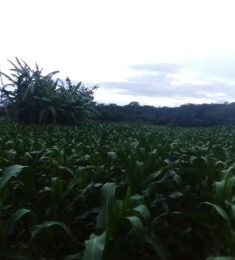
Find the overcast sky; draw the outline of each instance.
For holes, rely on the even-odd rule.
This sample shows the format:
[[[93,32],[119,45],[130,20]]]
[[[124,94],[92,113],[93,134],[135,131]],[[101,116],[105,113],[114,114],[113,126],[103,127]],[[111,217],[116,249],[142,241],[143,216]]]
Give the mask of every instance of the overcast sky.
[[[155,106],[175,106],[186,103],[205,103],[235,101],[235,0],[39,0],[0,0],[1,7],[0,22],[1,26],[0,57],[0,67],[1,71],[7,71],[10,67],[6,60],[16,56],[31,64],[37,63],[44,68],[45,72],[56,70],[60,70],[60,77],[69,76],[71,79],[100,85],[95,95],[97,102],[124,104],[134,101]]]

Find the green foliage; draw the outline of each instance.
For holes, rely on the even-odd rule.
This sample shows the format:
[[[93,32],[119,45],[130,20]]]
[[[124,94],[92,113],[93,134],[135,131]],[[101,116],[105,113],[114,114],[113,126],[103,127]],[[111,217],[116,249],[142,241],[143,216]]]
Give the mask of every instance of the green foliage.
[[[174,126],[192,127],[205,126],[210,126],[235,125],[235,103],[213,104],[185,104],[179,107],[156,107],[147,105],[141,106],[136,102],[132,102],[129,104],[124,106],[120,106],[115,104],[108,104],[110,105],[101,104],[97,105],[97,109],[100,113],[100,120],[103,122],[117,122],[142,123],[159,125]]]
[[[47,221],[41,224],[36,225],[32,227],[32,234],[31,236],[33,240],[37,235],[38,235],[43,232],[47,231],[47,230],[52,228],[53,227],[57,227],[61,228],[70,235],[71,233],[70,229],[63,223],[55,221]]]
[[[10,179],[14,177],[18,177],[16,176],[20,174],[20,173],[24,167],[25,166],[18,165],[14,165],[9,167],[4,170],[3,174],[0,179],[0,193],[1,195],[2,191]]]
[[[97,218],[97,228],[101,230],[106,229],[110,223],[110,216],[111,210],[114,200],[115,191],[116,187],[115,183],[106,183],[102,188],[101,199],[102,203],[102,207],[99,214]]]
[[[106,238],[106,234],[105,232],[99,235],[92,234],[90,237],[90,239],[85,242],[85,246],[86,248],[84,253],[83,260],[102,260],[103,258],[103,253],[105,246]]]
[[[27,63],[16,58],[16,63],[9,61],[13,68],[11,69],[12,73],[8,75],[2,72],[0,74],[8,80],[8,83],[3,85],[1,88],[1,103],[5,108],[9,117],[21,123],[36,124],[48,123],[71,124],[76,124],[93,117],[97,114],[96,110],[94,109],[93,92],[96,86],[91,88],[86,87],[80,82],[74,85],[68,77],[65,82],[59,79],[54,80],[53,77],[60,71],[54,71],[44,76],[41,68],[40,70],[37,64],[35,69],[30,68]]]
[[[106,260],[137,259],[233,259],[235,255],[235,155],[235,128],[230,128],[173,128],[114,124],[116,125],[92,124],[74,126],[42,125],[44,126],[23,125],[2,121],[0,125],[0,259],[102,259]]]

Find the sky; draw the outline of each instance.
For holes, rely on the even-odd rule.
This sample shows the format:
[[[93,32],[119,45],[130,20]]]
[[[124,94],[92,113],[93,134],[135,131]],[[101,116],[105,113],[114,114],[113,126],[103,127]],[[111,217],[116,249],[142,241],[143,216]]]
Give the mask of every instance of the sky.
[[[64,78],[68,76],[75,81],[81,81],[87,84],[100,85],[95,94],[95,100],[99,103],[113,103],[124,105],[136,100],[142,105],[165,106],[177,106],[188,103],[219,103],[235,101],[235,13],[235,0],[39,0],[0,0],[1,7],[0,22],[1,26],[0,57],[0,70],[7,73],[11,65],[6,60],[13,60],[17,56],[33,66],[37,62],[39,66],[44,68],[44,73],[56,70],[60,70],[59,78]]]

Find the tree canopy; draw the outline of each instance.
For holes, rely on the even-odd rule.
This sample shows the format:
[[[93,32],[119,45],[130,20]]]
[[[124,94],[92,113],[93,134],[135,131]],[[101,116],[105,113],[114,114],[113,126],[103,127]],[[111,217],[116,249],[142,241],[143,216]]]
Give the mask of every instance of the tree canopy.
[[[235,125],[235,103],[213,104],[203,104],[199,105],[191,104],[186,104],[179,107],[164,107],[142,106],[137,103],[139,102],[132,102],[125,106],[120,106],[113,104],[108,105],[100,104],[96,107],[100,114],[100,120],[104,122],[122,122],[143,123],[160,125],[175,126],[210,126],[231,125]]]
[[[33,69],[24,61],[16,58],[16,62],[9,61],[12,66],[10,75],[0,72],[2,78],[1,89],[1,104],[5,109],[8,117],[22,123],[35,124],[49,123],[70,124],[76,124],[88,119],[93,118],[97,113],[94,106],[93,93],[97,87],[95,86],[89,88],[80,82],[74,85],[68,77],[65,81],[58,78],[53,80],[53,77],[60,71],[54,71],[46,75],[43,75],[43,69],[40,69],[36,63],[35,69]],[[5,78],[8,82],[4,84],[2,79]]]

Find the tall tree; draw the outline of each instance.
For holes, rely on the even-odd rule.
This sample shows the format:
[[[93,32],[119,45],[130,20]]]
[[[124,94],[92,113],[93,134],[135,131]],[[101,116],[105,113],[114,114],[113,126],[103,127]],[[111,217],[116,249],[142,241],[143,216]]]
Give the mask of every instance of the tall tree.
[[[77,84],[73,85],[68,77],[65,82],[59,79],[54,80],[53,77],[60,71],[54,71],[44,76],[42,73],[42,69],[39,69],[38,64],[34,70],[24,61],[16,58],[16,63],[9,61],[12,65],[11,74],[9,75],[0,71],[0,74],[8,80],[7,84],[2,83],[1,92],[1,104],[7,109],[9,117],[23,123],[37,124],[38,123],[52,123],[71,124],[78,123],[85,119],[92,118],[96,113],[93,100],[93,93],[96,88],[96,86],[90,88],[86,87],[80,82]]]

